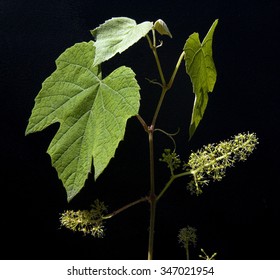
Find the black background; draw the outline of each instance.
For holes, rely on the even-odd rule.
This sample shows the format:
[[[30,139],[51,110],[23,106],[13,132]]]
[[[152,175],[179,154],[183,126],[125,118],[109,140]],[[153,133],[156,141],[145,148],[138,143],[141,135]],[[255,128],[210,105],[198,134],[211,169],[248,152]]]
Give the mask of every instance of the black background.
[[[0,34],[1,56],[0,61],[1,111],[1,224],[1,259],[146,259],[147,251],[149,208],[146,204],[139,205],[107,222],[105,238],[101,239],[88,238],[59,227],[59,213],[66,209],[88,208],[95,198],[101,198],[112,211],[148,193],[149,185],[148,148],[147,137],[136,118],[129,119],[125,140],[121,142],[115,157],[97,181],[90,175],[83,190],[68,205],[65,191],[46,153],[47,148],[59,125],[55,125],[41,132],[25,137],[24,132],[37,94],[43,81],[55,70],[54,60],[67,48],[78,42],[91,40],[90,30],[112,17],[125,16],[135,19],[139,23],[146,20],[154,21],[160,18],[167,22],[174,39],[164,38],[164,45],[159,51],[165,73],[169,76],[182,50],[185,41],[191,33],[196,32],[203,38],[214,20],[220,18],[215,34],[213,46],[218,78],[204,118],[190,143],[187,132],[191,114],[193,96],[190,81],[181,67],[172,90],[168,93],[158,120],[158,127],[171,132],[181,129],[176,139],[181,158],[187,158],[191,150],[195,150],[205,144],[226,139],[235,134],[246,131],[256,132],[259,138],[258,148],[248,160],[229,170],[224,180],[210,185],[200,197],[191,196],[186,190],[184,180],[177,181],[158,204],[156,222],[155,259],[184,259],[185,253],[176,240],[180,228],[190,225],[197,228],[198,238],[197,246],[191,251],[191,257],[196,259],[201,247],[209,253],[218,252],[217,259],[279,259],[279,253],[279,144],[279,42],[280,2],[275,0],[243,1],[217,1],[203,0],[181,1],[116,1],[70,0],[26,1],[0,0]],[[103,65],[104,76],[117,67],[124,64],[133,68],[141,87],[141,115],[149,124],[160,92],[158,87],[149,84],[144,78],[158,78],[154,62],[146,40],[142,39],[138,44]],[[168,179],[168,171],[163,164],[157,162],[156,173],[158,190]],[[156,158],[166,146],[173,146],[163,134],[155,134]]]

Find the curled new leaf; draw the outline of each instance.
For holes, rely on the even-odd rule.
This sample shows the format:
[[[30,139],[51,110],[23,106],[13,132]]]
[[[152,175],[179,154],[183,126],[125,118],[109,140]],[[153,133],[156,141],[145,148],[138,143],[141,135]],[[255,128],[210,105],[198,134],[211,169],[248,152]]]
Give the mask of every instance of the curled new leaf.
[[[170,32],[168,27],[164,21],[160,19],[158,19],[154,24],[153,28],[160,34],[162,35],[166,35],[170,37],[171,39],[172,37],[172,36],[171,32]]]
[[[93,162],[95,171],[95,179],[102,173],[115,153],[116,148],[124,136],[127,119],[138,113],[140,99],[139,88],[134,73],[130,68],[122,66],[103,79],[99,66],[93,66],[95,49],[93,41],[76,44],[62,53],[56,61],[57,69],[43,83],[42,88],[35,100],[35,104],[26,130],[26,134],[39,131],[56,122],[60,123],[59,129],[50,144],[48,151],[52,160],[52,165],[56,168],[58,175],[67,191],[68,200],[72,199],[84,185]]]

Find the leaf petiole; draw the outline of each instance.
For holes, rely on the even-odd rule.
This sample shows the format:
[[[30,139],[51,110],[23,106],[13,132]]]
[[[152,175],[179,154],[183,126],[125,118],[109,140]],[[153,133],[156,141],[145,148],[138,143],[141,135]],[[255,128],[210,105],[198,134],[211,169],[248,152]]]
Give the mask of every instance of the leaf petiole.
[[[153,44],[148,34],[146,36],[147,39],[150,47],[152,51],[156,61],[157,66],[161,80],[162,86],[164,87],[166,86],[166,82],[162,69],[161,65],[157,52],[156,40],[156,36],[154,30],[152,30],[153,36]]]

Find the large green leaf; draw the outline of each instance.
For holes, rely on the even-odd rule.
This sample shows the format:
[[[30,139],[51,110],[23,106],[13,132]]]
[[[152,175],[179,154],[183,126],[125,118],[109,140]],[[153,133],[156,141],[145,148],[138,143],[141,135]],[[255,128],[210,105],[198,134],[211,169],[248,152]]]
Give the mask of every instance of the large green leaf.
[[[194,33],[190,35],[185,44],[184,48],[185,56],[185,60],[186,70],[191,79],[193,86],[193,92],[195,93],[195,97],[191,121],[189,129],[189,138],[191,138],[203,117],[208,101],[208,93],[213,91],[216,80],[217,75],[212,55],[212,43],[214,31],[219,20],[215,20],[201,44],[198,33]]]
[[[95,170],[95,179],[102,173],[115,153],[116,148],[124,136],[127,119],[138,113],[140,96],[139,89],[134,72],[129,68],[121,66],[104,79],[102,79],[100,67],[93,67],[95,52],[94,42],[76,44],[62,53],[56,61],[57,69],[43,83],[42,88],[35,100],[35,104],[26,130],[26,134],[42,130],[53,123],[60,122],[60,128],[49,145],[48,152],[52,160],[52,165],[56,168],[58,175],[67,191],[68,200],[72,199],[84,185],[93,161]]]
[[[96,55],[94,61],[94,65],[97,65],[109,59],[118,53],[121,53],[137,42],[150,31],[153,27],[153,23],[147,21],[140,24],[136,24],[135,20],[125,17],[116,17],[108,20],[103,24],[91,31],[91,33],[95,38]]]

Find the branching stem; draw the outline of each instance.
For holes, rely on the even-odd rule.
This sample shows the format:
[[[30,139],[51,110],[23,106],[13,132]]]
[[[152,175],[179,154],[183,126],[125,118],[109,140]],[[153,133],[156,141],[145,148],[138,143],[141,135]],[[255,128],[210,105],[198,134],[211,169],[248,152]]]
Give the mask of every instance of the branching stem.
[[[111,213],[106,215],[107,216],[103,216],[102,219],[108,219],[113,217],[127,209],[133,206],[135,206],[135,205],[149,200],[149,198],[147,197],[143,197],[139,199],[128,204],[126,204],[126,205]]]
[[[150,39],[149,35],[146,36],[150,47],[153,53],[155,59],[159,74],[161,82],[162,91],[150,126],[147,126],[145,121],[138,115],[137,117],[140,122],[144,128],[144,130],[148,133],[149,145],[150,174],[150,193],[149,197],[150,207],[150,220],[149,233],[148,256],[148,260],[153,260],[153,252],[154,236],[155,224],[156,204],[158,200],[163,194],[167,189],[173,180],[177,178],[177,175],[172,176],[172,177],[158,197],[156,196],[155,187],[155,181],[154,158],[154,147],[153,134],[155,130],[156,123],[159,112],[162,106],[163,101],[167,91],[172,87],[174,80],[180,65],[184,57],[184,51],[180,56],[178,60],[174,70],[168,84],[166,82],[165,76],[164,76],[159,58],[157,52],[157,50],[155,30],[152,30],[153,40]]]
[[[187,176],[192,174],[191,171],[187,171],[185,172],[184,172],[174,175],[171,176],[169,180],[166,184],[162,191],[160,193],[157,197],[157,202],[160,199],[170,186],[173,182],[174,180],[179,178],[182,177]]]
[[[146,132],[148,132],[148,127],[146,123],[142,117],[138,114],[136,116],[139,121],[143,127]]]

